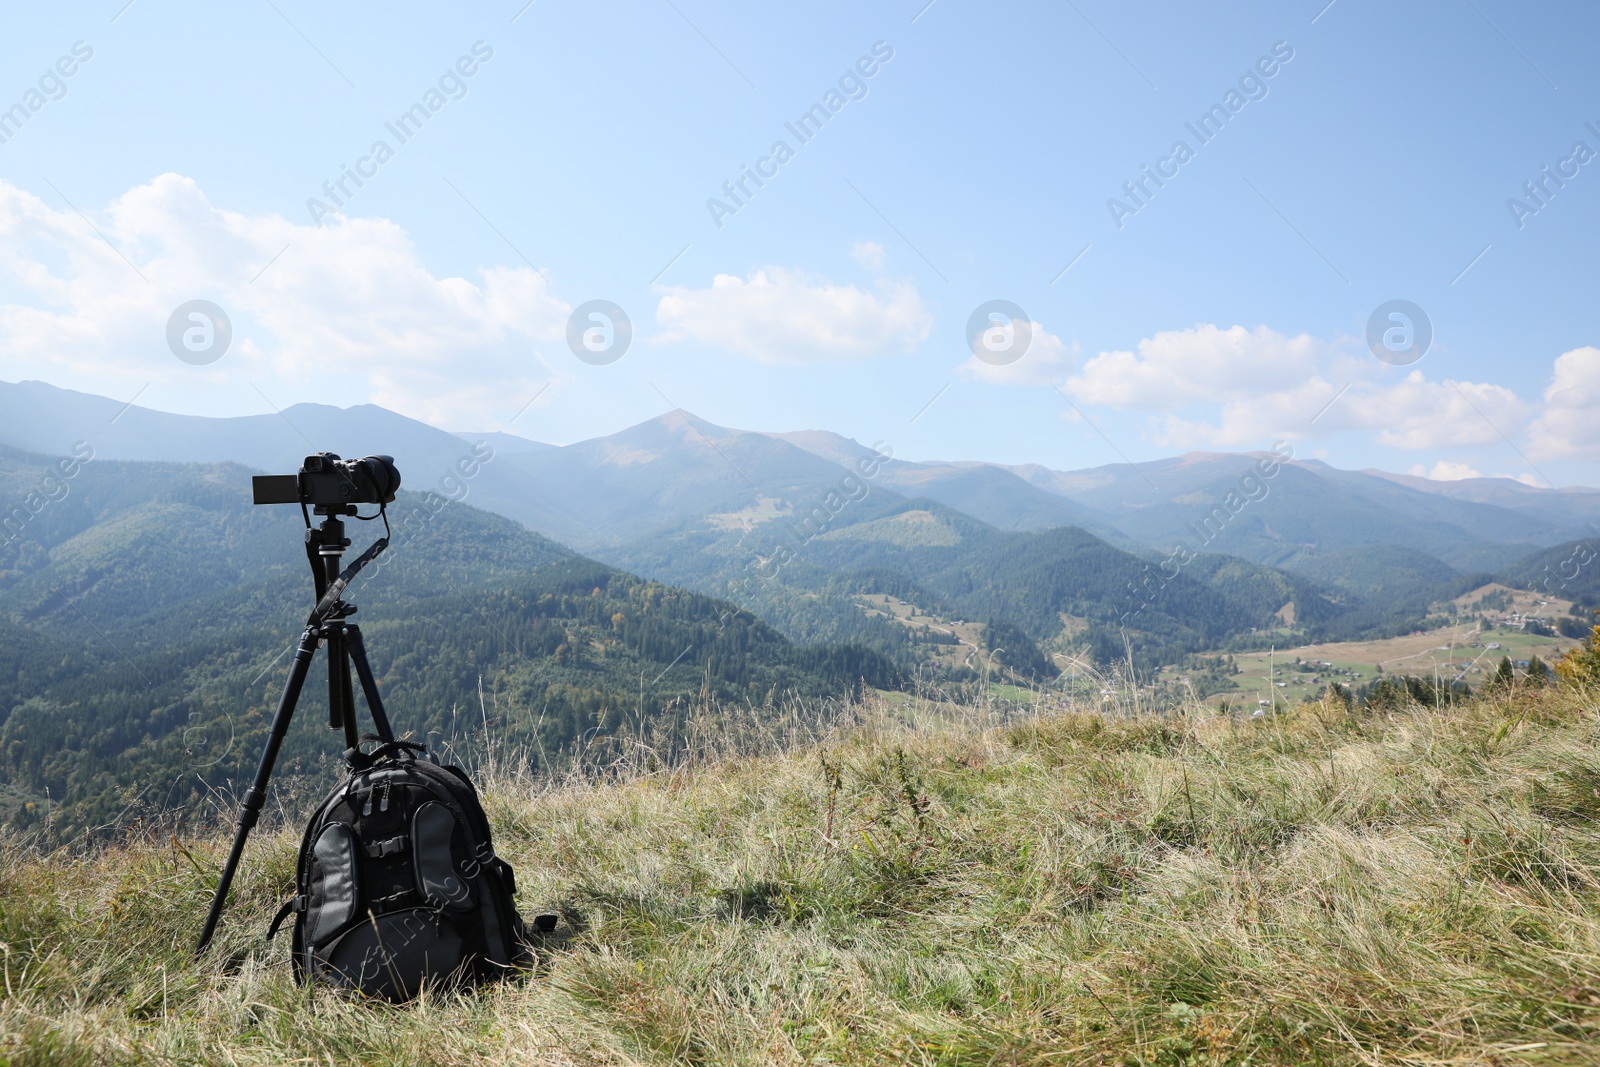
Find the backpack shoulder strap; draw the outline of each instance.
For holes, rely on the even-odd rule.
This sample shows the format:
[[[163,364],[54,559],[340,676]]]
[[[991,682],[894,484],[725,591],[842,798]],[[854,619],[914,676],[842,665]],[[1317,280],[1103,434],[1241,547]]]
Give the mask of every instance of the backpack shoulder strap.
[[[265,936],[270,941],[290,914],[297,914],[305,911],[307,906],[307,898],[303,895],[296,895],[285,902],[275,916]]]

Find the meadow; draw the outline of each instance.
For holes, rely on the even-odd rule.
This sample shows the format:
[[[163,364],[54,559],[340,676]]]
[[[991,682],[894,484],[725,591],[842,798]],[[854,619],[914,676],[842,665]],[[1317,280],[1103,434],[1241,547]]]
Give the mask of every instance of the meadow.
[[[190,952],[226,843],[225,832],[146,827],[90,852],[48,851],[21,837],[0,843],[0,1061],[8,1065],[229,1064],[1486,1064],[1595,1062],[1600,1021],[1600,693],[1565,685],[1495,689],[1451,707],[1359,708],[1330,697],[1255,719],[1199,706],[1162,714],[1090,714],[1053,707],[961,706],[873,696],[838,713],[828,728],[766,746],[705,744],[673,767],[643,757],[559,780],[530,776],[504,757],[482,782],[499,849],[517,867],[523,912],[560,915],[531,972],[475,993],[435,993],[408,1007],[364,1003],[292,983],[284,944],[261,935],[292,879],[297,827],[257,832],[213,953],[197,962]]]

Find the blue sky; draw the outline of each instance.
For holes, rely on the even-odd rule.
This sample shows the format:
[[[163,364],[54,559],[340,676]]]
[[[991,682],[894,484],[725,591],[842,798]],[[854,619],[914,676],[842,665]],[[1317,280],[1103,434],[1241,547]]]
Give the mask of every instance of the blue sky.
[[[191,414],[251,414],[301,401],[376,402],[451,429],[504,429],[559,444],[617,430],[678,405],[724,425],[776,430],[822,428],[893,445],[897,455],[1083,466],[1204,449],[1264,449],[1278,439],[1341,466],[1600,485],[1600,332],[1594,300],[1600,196],[1600,133],[1600,80],[1591,56],[1600,17],[1580,3],[1520,7],[1501,0],[1226,4],[997,3],[738,5],[688,0],[322,6],[291,0],[220,6],[114,2],[9,11],[0,49],[0,108],[43,102],[0,134],[0,379],[32,378]],[[1393,367],[1367,350],[1368,317],[1395,298],[1424,309],[1434,340],[1421,361]],[[584,362],[567,347],[567,318],[591,299],[617,303],[633,322],[632,344],[614,363]],[[233,324],[227,352],[199,367],[176,358],[166,341],[169,316],[188,300],[214,301]],[[1033,340],[1016,363],[975,360],[966,335],[973,309],[998,298],[1024,310]],[[359,165],[370,174],[335,213],[323,185]],[[787,126],[817,103],[839,106],[804,143]],[[734,204],[722,186],[759,164],[772,176]],[[388,126],[420,102],[427,121],[404,142]],[[1204,143],[1189,126],[1218,103],[1227,122]],[[1148,167],[1172,175],[1133,200],[1123,190]],[[1523,189],[1544,179],[1542,205]]]

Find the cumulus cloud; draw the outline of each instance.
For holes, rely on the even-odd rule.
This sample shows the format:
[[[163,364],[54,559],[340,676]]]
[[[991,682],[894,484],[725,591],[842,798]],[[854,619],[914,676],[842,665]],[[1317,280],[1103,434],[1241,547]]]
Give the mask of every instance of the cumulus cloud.
[[[1147,432],[1155,443],[1170,447],[1259,448],[1266,441],[1288,436],[1299,437],[1303,433],[1290,433],[1285,427],[1310,427],[1315,419],[1321,424],[1336,421],[1331,418],[1319,418],[1319,412],[1333,413],[1343,401],[1340,387],[1317,375],[1294,387],[1236,400],[1213,406],[1210,412],[1187,417],[1182,415],[1159,415],[1152,418]]]
[[[930,335],[932,319],[913,284],[880,279],[872,292],[853,285],[839,285],[796,270],[770,266],[747,277],[717,274],[709,288],[667,287],[657,306],[657,320],[664,331],[655,339],[664,342],[691,340],[704,342],[765,363],[795,365],[854,362],[911,352]]]
[[[1347,430],[1369,430],[1384,446],[1412,450],[1499,444],[1523,431],[1533,408],[1505,386],[1465,381],[1431,381],[1418,369],[1395,382],[1391,371],[1362,350],[1305,335],[1287,336],[1268,328],[1201,324],[1189,329],[1162,332],[1139,342],[1135,351],[1106,351],[1085,362],[1082,373],[1067,380],[1066,391],[1081,402],[1151,414],[1148,435],[1157,443],[1172,447],[1258,447],[1265,440]]]
[[[1161,332],[1139,342],[1135,350],[1104,351],[1086,362],[1080,374],[1069,379],[1064,389],[1080,402],[1152,414],[1148,435],[1158,444],[1175,447],[1255,447],[1284,433],[1284,426],[1305,426],[1341,394],[1340,375],[1350,371],[1351,359],[1311,335],[1286,336],[1263,325],[1253,328],[1200,324],[1188,329]]]
[[[1588,346],[1562,353],[1555,361],[1550,382],[1544,391],[1542,410],[1529,428],[1528,450],[1535,459],[1592,458],[1600,451],[1600,358],[1600,348]]]
[[[1286,337],[1262,325],[1251,331],[1240,325],[1226,328],[1203,323],[1187,330],[1163,331],[1138,343],[1138,351],[1104,351],[1086,362],[1080,375],[1069,380],[1067,390],[1084,402],[1135,410],[1165,411],[1204,401],[1223,403],[1296,387],[1315,371],[1320,344],[1308,335]]]
[[[1048,332],[1037,322],[1012,324],[1015,330],[1025,326],[1032,332],[1029,346],[1021,358],[1013,363],[998,365],[971,356],[957,367],[957,373],[964,378],[1005,385],[1053,385],[1062,381],[1074,364],[1077,353],[1077,345],[1069,346],[1059,337]]]
[[[1413,371],[1400,382],[1392,385],[1368,385],[1352,403],[1355,424],[1378,431],[1377,440],[1383,445],[1413,450],[1460,446],[1495,445],[1520,433],[1531,413],[1532,407],[1508,388],[1491,384],[1446,380],[1442,382],[1428,381],[1420,371]]]
[[[271,378],[304,396],[307,383],[326,382],[343,398],[371,401],[431,422],[480,426],[504,405],[507,392],[535,392],[552,374],[532,352],[540,342],[559,342],[570,307],[551,292],[544,276],[526,267],[485,269],[475,279],[436,276],[425,267],[406,232],[389,220],[343,219],[318,228],[271,215],[250,215],[216,208],[190,178],[166,173],[122,195],[104,210],[90,212],[92,226],[70,208],[56,209],[29,193],[0,180],[0,339],[8,375],[96,382],[115,392],[154,382]],[[228,313],[235,332],[230,350],[217,364],[198,368],[179,362],[165,346],[166,319],[178,304],[194,299],[213,300]]]

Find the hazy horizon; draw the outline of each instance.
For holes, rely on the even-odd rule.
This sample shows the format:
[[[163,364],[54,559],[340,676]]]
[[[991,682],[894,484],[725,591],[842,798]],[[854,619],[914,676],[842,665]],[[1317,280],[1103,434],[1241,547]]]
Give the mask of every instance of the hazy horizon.
[[[826,426],[800,426],[780,428],[728,425],[685,409],[669,408],[617,430],[565,441],[544,440],[505,430],[441,425],[400,413],[371,402],[346,405],[331,404],[325,401],[303,401],[284,410],[303,405],[319,405],[343,411],[359,407],[375,407],[451,435],[467,437],[479,434],[503,434],[532,444],[560,448],[617,435],[639,426],[678,414],[728,431],[782,437],[786,435],[817,432],[835,435],[866,447],[868,443]],[[1316,457],[1304,457],[1338,470],[1410,477],[1441,483],[1479,479],[1511,481],[1526,487],[1600,491],[1594,486],[1575,484],[1550,487],[1535,485],[1507,474],[1483,474],[1466,477],[1439,477],[1437,473],[1420,470],[1404,471],[1372,466],[1347,466]],[[897,454],[893,458],[913,463],[988,464],[1004,467],[1035,465],[1065,473],[1127,463],[1122,458],[1085,467],[1060,468],[1031,459],[1010,463],[952,454],[911,455]],[[1131,461],[1135,465],[1198,457],[1266,454],[1266,449],[1201,449],[1197,448]],[[234,415],[193,415],[179,411],[164,411],[141,404],[127,405],[158,413],[221,420],[242,417]],[[50,384],[33,381],[9,382],[0,379],[0,385]],[[109,400],[115,399],[83,390],[72,391]]]

